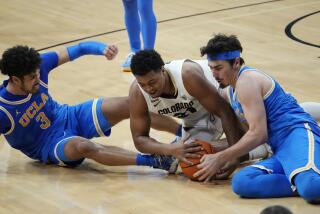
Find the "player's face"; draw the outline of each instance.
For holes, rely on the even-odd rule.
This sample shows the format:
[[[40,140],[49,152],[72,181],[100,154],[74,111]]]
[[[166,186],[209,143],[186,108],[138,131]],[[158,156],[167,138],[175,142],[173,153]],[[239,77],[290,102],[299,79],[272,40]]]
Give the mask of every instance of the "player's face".
[[[158,72],[152,71],[147,74],[143,76],[136,76],[137,81],[141,88],[153,98],[161,96],[164,90],[165,86],[165,76],[162,67],[161,71],[156,71]]]
[[[32,93],[30,94],[35,94],[39,91],[40,83],[40,71],[38,68],[36,71],[24,76],[19,85],[20,89],[21,90],[27,94]]]
[[[211,61],[208,61],[208,65],[210,68],[215,79],[216,79],[220,86],[220,88],[224,88],[231,84],[231,82],[233,75],[233,69],[232,67],[227,61],[223,60],[215,60]]]

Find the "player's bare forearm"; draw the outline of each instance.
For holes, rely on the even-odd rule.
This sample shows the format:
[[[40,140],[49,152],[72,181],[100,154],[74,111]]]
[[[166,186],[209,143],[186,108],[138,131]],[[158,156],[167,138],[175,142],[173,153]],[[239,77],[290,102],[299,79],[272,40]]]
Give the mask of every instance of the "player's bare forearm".
[[[264,137],[260,134],[255,131],[253,131],[249,130],[238,142],[227,149],[221,152],[221,156],[227,163],[227,161],[231,161],[236,159],[242,157],[247,154],[253,149],[262,144],[266,141],[266,138]]]
[[[237,118],[230,106],[226,106],[226,107],[222,113],[220,118],[221,120],[223,129],[226,135],[227,140],[229,145],[231,146],[238,142],[243,135],[243,132],[240,121]]]
[[[138,137],[134,137],[135,146],[137,149],[139,151],[143,153],[154,154],[171,155],[170,150],[170,144],[167,144],[161,143],[154,139],[148,136],[136,136]]]

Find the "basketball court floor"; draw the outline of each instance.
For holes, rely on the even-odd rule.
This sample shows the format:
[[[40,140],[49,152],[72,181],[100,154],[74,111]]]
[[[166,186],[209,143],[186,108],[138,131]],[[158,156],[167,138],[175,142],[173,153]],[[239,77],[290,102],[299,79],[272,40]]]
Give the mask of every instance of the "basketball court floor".
[[[0,150],[0,213],[96,213],[195,213],[254,214],[259,213],[264,207],[277,204],[287,206],[295,213],[320,213],[320,207],[307,204],[303,199],[297,197],[277,199],[241,199],[231,192],[230,180],[205,184],[190,181],[182,175],[167,175],[166,172],[145,167],[113,167],[103,166],[88,160],[82,165],[74,169],[70,169],[41,164],[28,158],[21,153],[9,147],[5,139],[1,135]],[[222,1],[214,0],[154,0],[154,8],[158,22],[156,48],[166,61],[185,58],[200,59],[199,48],[204,45],[213,34],[218,33],[237,34],[244,48],[243,57],[248,65],[257,67],[273,76],[282,84],[284,88],[295,96],[299,102],[314,101],[320,102],[320,0],[281,0],[277,1],[257,0],[226,0]],[[118,0],[70,0],[66,1],[32,0],[28,1],[18,0],[0,0],[0,52],[16,44],[25,44],[44,51],[62,48],[59,44],[90,37],[90,39],[118,45],[120,51],[118,57],[112,61],[107,61],[103,57],[87,56],[59,67],[50,75],[49,86],[52,96],[60,103],[75,104],[94,97],[127,96],[132,77],[131,73],[123,73],[120,66],[129,51],[128,39],[124,26],[122,2]],[[135,151],[131,137],[128,120],[113,128],[111,137],[95,139],[96,142],[117,146]],[[175,137],[152,130],[152,135],[163,142],[169,143]],[[1,76],[1,81],[6,77]]]

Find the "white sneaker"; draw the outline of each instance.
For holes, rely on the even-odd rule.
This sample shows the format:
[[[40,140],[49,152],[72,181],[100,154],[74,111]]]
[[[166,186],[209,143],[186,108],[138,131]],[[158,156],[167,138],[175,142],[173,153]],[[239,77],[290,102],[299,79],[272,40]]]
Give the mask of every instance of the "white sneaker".
[[[125,72],[131,72],[131,68],[130,67],[132,58],[135,53],[132,52],[128,54],[125,61],[122,65],[122,71]]]

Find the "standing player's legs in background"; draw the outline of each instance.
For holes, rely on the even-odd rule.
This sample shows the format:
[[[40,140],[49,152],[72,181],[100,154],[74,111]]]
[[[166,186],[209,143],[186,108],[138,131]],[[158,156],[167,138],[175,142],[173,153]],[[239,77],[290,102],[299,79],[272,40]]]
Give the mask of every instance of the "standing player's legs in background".
[[[157,24],[155,15],[153,11],[153,0],[138,0],[138,8],[141,21],[141,30],[143,41],[143,42],[144,49],[154,49],[155,42],[156,36]]]
[[[122,66],[124,71],[131,71],[130,69],[131,59],[134,53],[141,50],[141,46],[140,33],[141,31],[143,42],[143,49],[153,49],[154,47],[156,35],[157,24],[155,15],[153,11],[153,0],[122,0],[123,2],[125,14],[125,23],[127,30],[130,44],[131,52],[127,57],[125,61]]]

